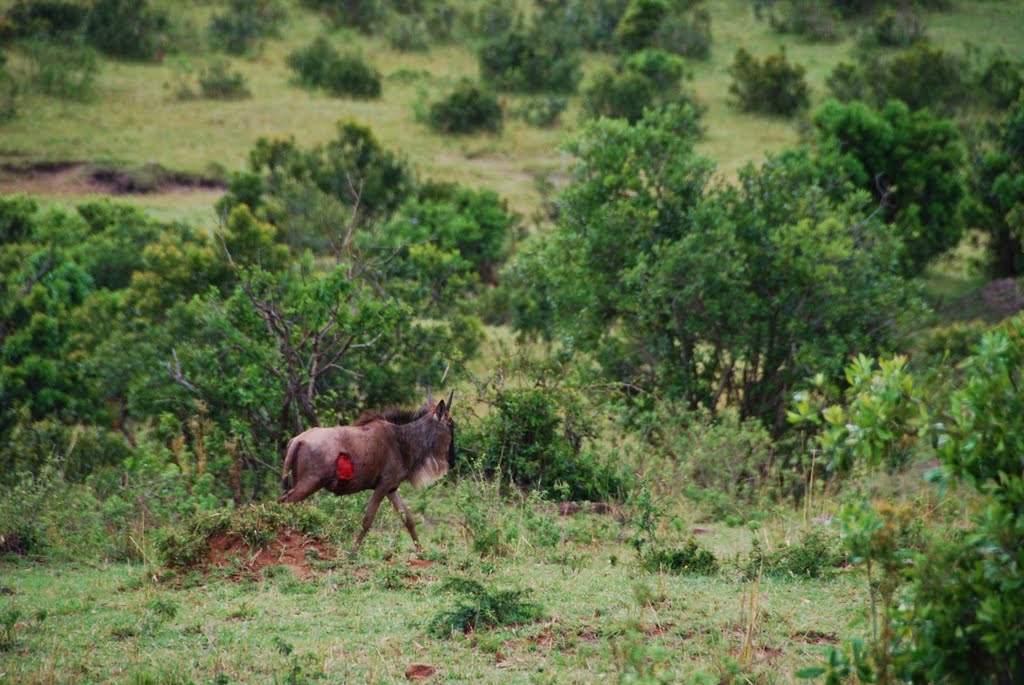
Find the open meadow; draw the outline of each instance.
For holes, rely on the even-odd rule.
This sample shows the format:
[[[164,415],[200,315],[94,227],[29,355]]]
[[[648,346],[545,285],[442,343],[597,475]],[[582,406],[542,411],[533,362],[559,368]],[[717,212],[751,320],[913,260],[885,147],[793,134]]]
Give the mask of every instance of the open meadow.
[[[0,0],[0,683],[624,683],[1024,683],[1024,148],[1024,4],[1016,0],[518,0],[515,4],[467,0]],[[315,486],[354,494],[279,505],[280,492],[303,493],[318,458],[327,466]],[[290,439],[315,426],[354,425],[327,438]],[[405,498],[423,548],[399,510]]]

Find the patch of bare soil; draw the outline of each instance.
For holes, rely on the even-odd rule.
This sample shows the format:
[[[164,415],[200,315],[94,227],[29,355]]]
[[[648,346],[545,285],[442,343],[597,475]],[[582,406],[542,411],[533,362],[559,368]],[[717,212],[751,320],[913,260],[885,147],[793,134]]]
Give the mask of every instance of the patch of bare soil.
[[[288,528],[282,528],[278,530],[276,538],[266,545],[253,549],[238,534],[228,533],[219,533],[210,537],[207,562],[210,567],[226,568],[240,564],[251,572],[258,573],[268,566],[288,566],[297,578],[306,579],[313,575],[314,570],[310,562],[310,557],[321,559],[333,559],[335,556],[332,550],[322,542],[308,538],[304,535]]]
[[[823,644],[838,644],[838,639],[834,633],[826,633],[814,630],[810,630],[802,633],[794,633],[792,637],[810,644],[818,645]]]
[[[133,168],[120,168],[115,166],[73,161],[61,162],[41,162],[17,165],[7,165],[0,167],[0,194],[19,193],[50,195],[74,195],[97,194],[119,195],[170,194],[203,191],[221,191],[227,186],[219,179],[171,171],[157,164],[148,164]]]
[[[409,666],[405,672],[405,677],[411,681],[419,681],[428,679],[436,673],[437,669],[429,665],[416,663]]]

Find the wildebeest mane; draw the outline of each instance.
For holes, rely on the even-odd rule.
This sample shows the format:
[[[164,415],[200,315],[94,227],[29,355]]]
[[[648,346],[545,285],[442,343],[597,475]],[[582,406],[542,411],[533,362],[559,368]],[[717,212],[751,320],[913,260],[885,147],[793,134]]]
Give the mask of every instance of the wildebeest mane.
[[[401,425],[411,423],[423,417],[427,412],[427,407],[421,407],[413,409],[397,407],[389,407],[379,410],[365,410],[354,423],[355,426],[363,426],[378,421],[386,421],[397,425]]]

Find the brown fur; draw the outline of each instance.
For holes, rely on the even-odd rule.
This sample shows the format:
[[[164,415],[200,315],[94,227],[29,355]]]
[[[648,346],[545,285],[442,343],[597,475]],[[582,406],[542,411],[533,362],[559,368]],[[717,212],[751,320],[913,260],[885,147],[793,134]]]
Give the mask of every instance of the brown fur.
[[[293,438],[287,448],[282,475],[286,491],[278,502],[299,502],[322,488],[340,496],[366,490],[373,490],[356,543],[357,548],[373,522],[382,498],[388,497],[397,511],[404,515],[406,527],[418,549],[419,543],[411,513],[396,491],[400,484],[408,480],[415,487],[426,486],[447,473],[454,450],[453,440],[454,430],[450,412],[451,394],[447,406],[444,400],[435,405],[429,402],[419,410],[390,409],[364,412],[354,425],[329,428],[313,428]],[[351,479],[338,479],[337,460],[340,454],[348,455],[355,470]],[[294,478],[294,487],[288,490],[289,475]]]

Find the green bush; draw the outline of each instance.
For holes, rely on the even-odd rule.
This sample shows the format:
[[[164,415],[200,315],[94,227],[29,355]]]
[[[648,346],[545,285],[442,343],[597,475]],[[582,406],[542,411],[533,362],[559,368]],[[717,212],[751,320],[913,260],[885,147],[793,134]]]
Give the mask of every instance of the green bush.
[[[12,37],[22,38],[46,36],[64,39],[79,33],[84,26],[89,12],[89,7],[80,3],[64,0],[18,0],[2,15],[5,25],[0,34],[7,33]]]
[[[527,100],[515,110],[514,115],[535,127],[552,127],[558,122],[560,116],[565,110],[568,104],[568,99],[559,97],[541,97]]]
[[[879,45],[890,47],[904,47],[926,39],[926,27],[920,15],[909,9],[904,9],[899,11],[887,10],[877,17],[872,26],[872,35],[875,41]]]
[[[496,280],[498,269],[507,256],[512,242],[518,237],[520,219],[497,194],[489,190],[475,190],[454,184],[427,182],[419,189],[416,195],[403,203],[393,220],[381,228],[378,238],[389,250],[400,250],[404,247],[431,243],[444,252],[457,252],[459,259],[485,283],[492,283]]]
[[[735,411],[723,410],[715,415],[705,412],[693,413],[674,403],[664,401],[648,414],[636,416],[634,423],[654,450],[679,465],[682,481],[697,490],[722,492],[734,508],[739,503],[749,503],[758,499],[774,477],[773,464],[776,449],[771,435],[757,419],[741,420]]]
[[[630,0],[565,0],[565,2],[544,3],[541,15],[534,20],[556,27],[565,34],[571,36],[574,42],[587,49],[596,50],[609,50],[615,47],[615,31]]]
[[[434,637],[444,639],[473,630],[505,625],[531,622],[544,618],[545,612],[541,605],[528,599],[531,590],[495,590],[487,588],[473,580],[458,578],[447,581],[445,588],[462,595],[453,608],[441,611],[428,624],[428,633]]]
[[[744,49],[740,47],[729,70],[733,80],[728,91],[735,97],[741,108],[747,111],[790,116],[809,105],[809,92],[805,77],[805,70],[802,66],[789,63],[784,52],[770,55],[762,63]]]
[[[522,20],[515,6],[511,3],[487,3],[481,3],[481,5],[473,17],[473,28],[475,33],[484,39],[488,39],[511,32],[518,27],[522,27]]]
[[[833,97],[839,101],[846,103],[858,100],[867,102],[872,100],[873,94],[862,70],[856,65],[840,61],[832,70],[826,78],[826,85]]]
[[[675,548],[655,548],[647,550],[642,559],[644,565],[650,572],[667,572],[679,574],[714,575],[719,571],[719,563],[713,552],[699,546],[697,542],[691,539],[687,541],[683,547]]]
[[[62,457],[60,476],[74,482],[81,482],[92,472],[106,467],[121,464],[131,453],[132,449],[123,434],[92,425],[68,425],[52,420],[28,421],[23,420],[15,424],[5,438],[10,456],[6,462],[8,468],[6,473],[0,477],[0,482],[9,482],[23,471],[38,473],[55,456]]]
[[[38,91],[58,98],[79,101],[87,101],[93,97],[95,88],[95,80],[99,70],[98,58],[94,50],[78,41],[65,45],[48,41],[36,40],[22,42],[22,47],[28,62],[29,81]]]
[[[358,201],[362,219],[372,220],[392,211],[408,198],[415,185],[413,174],[407,163],[394,153],[383,148],[369,128],[352,122],[338,122],[336,139],[324,144],[302,149],[291,140],[259,138],[249,154],[250,171],[264,177],[263,189],[276,193],[289,180],[300,183],[311,183],[322,192],[337,199],[346,207],[350,207]],[[283,223],[291,220],[290,215],[269,211],[266,218]],[[351,182],[355,178],[362,184],[357,193]]]
[[[925,42],[916,42],[912,47],[888,56],[881,56],[875,51],[861,51],[856,65],[840,62],[827,79],[830,90],[842,101],[862,100],[874,107],[881,108],[888,100],[899,99],[914,110],[929,108],[941,114],[947,115],[969,105],[972,91],[972,80],[983,78],[984,71],[977,76],[973,76],[968,60],[939,48],[933,48]],[[1011,79],[1005,84],[1012,90],[1013,70],[996,65],[992,85],[997,86],[1005,75]],[[989,95],[979,95],[978,100],[985,100]]]
[[[994,107],[1001,110],[1009,109],[1018,98],[1024,86],[1024,61],[1013,60],[1000,49],[987,54],[971,79],[975,96],[983,101],[988,101]]]
[[[17,471],[8,478],[11,484],[0,486],[0,552],[5,552],[57,560],[108,559],[125,557],[124,550],[115,548],[117,536],[111,534],[112,522],[106,519],[101,505],[88,485],[66,481],[61,469],[61,461],[51,457],[36,471]]]
[[[757,535],[752,537],[752,548],[745,572],[747,578],[755,578],[759,575],[780,575],[807,578],[815,578],[826,577],[848,562],[848,557],[838,537],[821,530],[809,530],[802,533],[797,541],[778,546],[768,553],[764,550]]]
[[[624,59],[616,69],[599,71],[583,91],[582,109],[585,116],[594,117],[623,118],[632,124],[640,120],[645,109],[683,103],[690,104],[699,117],[703,109],[683,90],[680,82],[684,74],[684,64],[681,58],[663,50],[647,48]]]
[[[886,59],[870,59],[864,62],[865,77],[868,83],[873,84],[876,103],[883,103],[890,99],[900,99],[913,110],[929,108],[939,112],[949,113],[964,106],[968,91],[963,75],[970,73],[965,60],[940,48],[934,48],[922,43]]]
[[[380,19],[384,16],[386,9],[386,3],[381,0],[301,0],[303,5],[324,14],[335,26],[349,26],[355,28],[364,33],[369,34]]]
[[[385,32],[388,41],[393,50],[412,52],[421,52],[429,50],[430,44],[430,35],[427,23],[424,18],[418,15],[403,15],[399,14],[392,16],[387,25]]]
[[[213,14],[206,29],[211,47],[236,55],[242,55],[250,52],[261,39],[279,36],[281,25],[288,16],[285,7],[280,0],[230,0],[226,12]]]
[[[883,209],[886,220],[895,225],[903,242],[900,258],[907,273],[918,274],[931,260],[957,243],[963,232],[962,204],[965,194],[963,171],[964,150],[960,134],[952,121],[935,116],[928,110],[912,111],[902,102],[893,100],[877,111],[857,100],[843,105],[834,101],[826,102],[815,114],[813,120],[819,136],[819,149],[824,156],[835,156],[851,183],[870,192]],[[891,192],[894,184],[899,192]]]
[[[816,41],[834,41],[840,38],[839,29],[834,10],[819,0],[785,0],[781,7],[781,11],[778,15],[773,11],[770,16],[770,22],[776,30],[785,33],[794,33]]]
[[[1024,560],[1024,475],[1020,469],[1024,453],[1024,397],[1019,390],[1024,382],[1024,314],[1019,314],[983,336],[973,355],[957,364],[952,386],[931,397],[921,392],[922,384],[904,383],[905,403],[919,405],[932,448],[944,464],[943,480],[955,480],[972,489],[979,502],[970,527],[920,553],[920,535],[913,524],[916,512],[908,507],[853,505],[843,511],[847,544],[857,561],[865,562],[872,601],[872,620],[876,603],[881,606],[880,631],[875,630],[866,649],[862,640],[831,652],[826,666],[815,670],[833,683],[854,677],[860,682],[1015,683],[1024,678],[1024,601],[1019,591]],[[862,439],[889,438],[892,429],[879,433],[876,412],[868,405],[850,419],[851,448],[860,453],[874,453],[860,444]],[[886,405],[875,401],[875,408],[888,413]]]
[[[104,53],[116,57],[140,60],[155,59],[165,41],[165,34],[169,25],[168,15],[161,10],[153,9],[147,0],[97,0],[90,9],[85,25],[85,35],[88,42]]]
[[[439,100],[430,104],[427,119],[431,128],[437,132],[458,134],[485,131],[500,133],[502,128],[504,112],[496,96],[469,80],[462,80],[451,93]]]
[[[653,106],[660,92],[650,78],[630,70],[602,70],[595,75],[582,94],[582,108],[585,115],[595,118],[602,117],[626,119],[629,123],[635,123],[642,118],[644,110]]]
[[[635,52],[652,45],[654,36],[662,22],[669,14],[671,10],[671,6],[668,0],[630,0],[615,30],[615,38],[620,47],[627,52]]]
[[[706,59],[710,56],[712,40],[710,13],[704,7],[698,7],[687,13],[674,13],[664,18],[654,32],[652,46],[693,59]]]
[[[298,82],[306,88],[321,88],[334,95],[370,99],[379,97],[381,92],[381,75],[359,55],[340,55],[325,37],[319,37],[306,47],[292,52],[287,59],[287,64],[296,73]]]
[[[685,73],[685,64],[682,59],[664,50],[647,48],[631,55],[625,60],[625,68],[649,78],[659,91],[673,92],[678,88],[679,84]]]
[[[714,554],[698,545],[695,540],[690,539],[681,547],[666,546],[662,543],[659,531],[659,520],[664,517],[664,510],[656,504],[648,488],[644,487],[636,495],[632,501],[634,509],[632,522],[635,529],[629,542],[636,552],[640,565],[647,570],[653,572],[667,572],[706,575],[712,575],[718,572],[719,564]]]
[[[555,500],[602,500],[615,499],[624,491],[626,480],[624,469],[612,460],[602,460],[582,442],[590,428],[584,420],[577,400],[573,400],[571,393],[550,388],[505,388],[498,388],[488,400],[493,409],[478,425],[470,428],[465,439],[466,451],[475,455],[474,466],[488,477],[497,478],[520,487],[540,490]]]
[[[498,89],[533,93],[547,91],[559,93],[572,93],[576,91],[580,78],[580,56],[568,37],[541,24],[530,29],[515,28],[486,40],[478,50],[481,77]]]
[[[229,62],[225,60],[216,60],[204,69],[198,77],[201,95],[206,98],[227,100],[248,98],[251,94],[246,86],[245,76],[240,71],[231,71]]]

